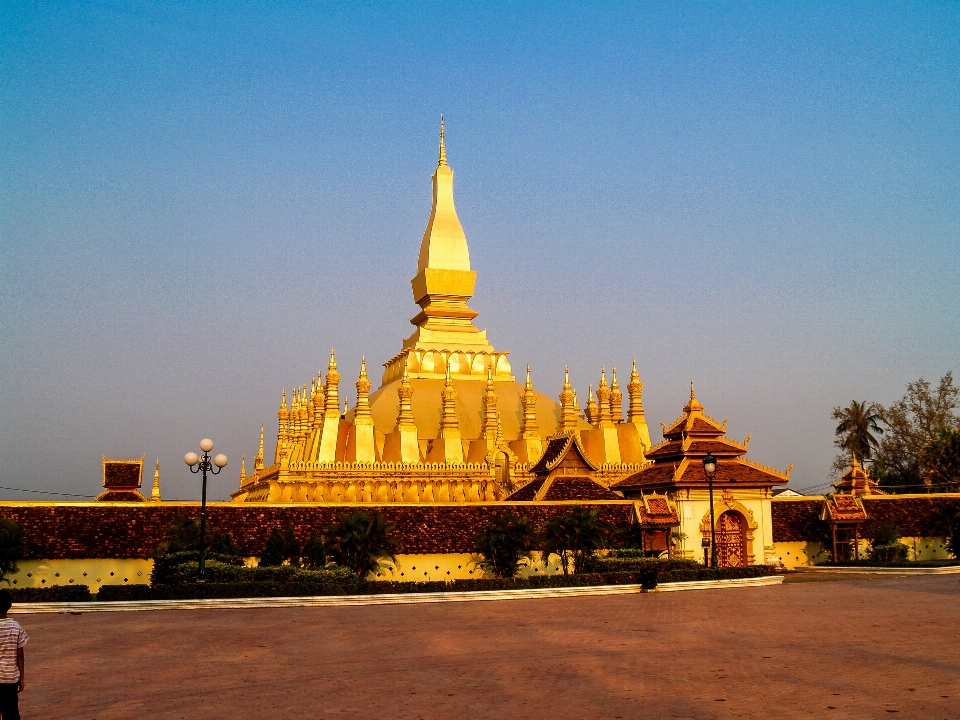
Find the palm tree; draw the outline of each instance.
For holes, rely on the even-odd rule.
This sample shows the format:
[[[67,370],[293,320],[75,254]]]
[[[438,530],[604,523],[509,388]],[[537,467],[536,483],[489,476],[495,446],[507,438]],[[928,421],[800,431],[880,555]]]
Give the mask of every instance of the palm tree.
[[[589,511],[576,505],[569,513],[555,517],[545,523],[541,531],[541,547],[544,565],[548,564],[550,556],[554,554],[558,555],[564,575],[568,575],[571,561],[574,573],[583,572],[588,559],[597,550],[606,546],[611,528],[609,524],[598,519],[600,509]]]
[[[515,576],[521,566],[529,563],[535,534],[528,518],[519,517],[512,513],[492,519],[486,528],[478,533],[475,542],[475,550],[479,556],[475,563],[498,578],[509,578]]]
[[[382,563],[395,564],[396,560],[393,551],[400,543],[392,534],[397,529],[397,525],[388,522],[384,515],[378,512],[371,514],[361,511],[349,514],[338,515],[338,522],[331,525],[327,534],[331,555],[336,563],[352,569],[362,580],[369,573],[377,569]]]
[[[873,450],[878,444],[876,436],[884,432],[877,421],[881,420],[879,407],[872,403],[852,401],[847,408],[836,407],[833,411],[833,418],[839,421],[835,432],[838,438],[838,445],[852,454],[861,461],[871,459],[873,455]]]

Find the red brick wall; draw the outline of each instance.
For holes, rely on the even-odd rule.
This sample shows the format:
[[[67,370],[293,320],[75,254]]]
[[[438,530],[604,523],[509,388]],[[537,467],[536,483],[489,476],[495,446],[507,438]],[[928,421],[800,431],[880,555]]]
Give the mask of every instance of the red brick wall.
[[[922,537],[931,535],[931,522],[937,507],[947,502],[960,502],[960,494],[918,497],[878,496],[861,498],[868,516],[866,526],[889,523],[898,528],[904,537]],[[823,505],[823,499],[799,500],[774,500],[772,502],[773,542],[809,541],[818,539],[806,535],[806,525],[810,517],[821,512]]]
[[[505,503],[494,505],[408,506],[403,505],[363,506],[279,506],[232,504],[208,505],[208,522],[213,529],[231,533],[243,555],[260,555],[270,530],[275,526],[283,530],[292,523],[301,542],[308,538],[311,528],[323,529],[340,513],[362,510],[383,512],[387,519],[398,524],[399,553],[472,553],[475,535],[494,517],[511,512],[530,518],[537,527],[551,517],[569,511],[570,505],[517,505]],[[167,534],[167,529],[177,515],[192,518],[199,518],[199,504],[160,504],[146,503],[134,505],[89,504],[63,505],[0,503],[0,516],[16,521],[28,535],[27,558],[63,559],[74,558],[147,558]],[[597,504],[584,501],[583,507],[603,507],[602,518],[618,526],[631,524],[632,503]]]

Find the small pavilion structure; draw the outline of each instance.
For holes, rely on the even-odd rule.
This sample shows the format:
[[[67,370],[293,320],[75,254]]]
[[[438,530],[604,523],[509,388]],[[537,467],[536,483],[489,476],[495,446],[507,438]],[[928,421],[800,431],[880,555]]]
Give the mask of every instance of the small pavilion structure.
[[[832,549],[832,558],[834,563],[841,559],[841,555],[849,557],[851,554],[855,559],[859,559],[860,526],[869,518],[860,498],[856,495],[844,494],[829,494],[825,499],[821,519],[829,522],[831,527]]]
[[[144,456],[138,459],[109,459],[104,454],[103,459],[102,484],[105,489],[96,499],[96,501],[129,502],[145,502],[146,498],[139,491],[142,481],[142,471]]]
[[[718,564],[722,566],[742,566],[766,562],[774,554],[770,502],[773,487],[788,484],[791,467],[782,472],[745,458],[750,436],[740,442],[726,437],[726,419],[722,423],[707,415],[695,395],[694,385],[691,381],[690,397],[680,417],[668,425],[662,425],[664,440],[645,453],[649,463],[638,471],[611,485],[611,489],[622,492],[626,499],[642,500],[651,493],[663,494],[680,508],[681,549],[684,557],[697,560],[700,552],[708,553],[712,537],[709,480],[704,471],[703,461],[709,452],[716,459],[716,471],[712,481]]]
[[[593,477],[600,467],[585,454],[578,432],[549,438],[547,447],[539,460],[530,470],[534,479],[508,496],[507,501],[596,500],[623,500],[623,496],[597,482]]]

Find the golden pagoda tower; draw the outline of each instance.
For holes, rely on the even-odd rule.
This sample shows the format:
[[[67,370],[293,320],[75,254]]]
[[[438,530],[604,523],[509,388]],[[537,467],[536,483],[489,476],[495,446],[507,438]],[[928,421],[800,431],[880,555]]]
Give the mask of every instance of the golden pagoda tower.
[[[516,382],[506,350],[497,349],[474,323],[479,314],[469,306],[478,276],[471,265],[468,243],[454,203],[454,172],[448,163],[444,125],[441,118],[438,160],[432,175],[432,203],[410,287],[419,310],[410,321],[415,331],[401,343],[400,351],[386,362],[379,387],[374,391],[362,357],[354,407],[340,406],[340,380],[335,351],[331,350],[327,371],[293,390],[289,403],[284,389],[278,413],[277,445],[273,465],[263,467],[263,430],[252,474],[244,476],[233,499],[241,502],[461,502],[497,500],[532,479],[531,469],[543,454],[550,438],[558,434],[600,434],[583,445],[596,448],[597,479],[605,484],[636,470],[644,462],[643,448],[650,446],[645,420],[634,411],[634,387],[631,376],[629,418],[623,422],[622,397],[616,382],[608,388],[603,371],[596,404],[591,387],[587,423],[582,417],[567,369],[558,402],[534,389],[529,366],[523,383]]]

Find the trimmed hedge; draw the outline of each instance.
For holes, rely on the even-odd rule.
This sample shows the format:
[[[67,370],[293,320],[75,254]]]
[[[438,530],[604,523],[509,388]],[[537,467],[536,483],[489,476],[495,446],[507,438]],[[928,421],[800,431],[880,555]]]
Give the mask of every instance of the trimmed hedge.
[[[451,581],[359,581],[350,571],[304,571],[291,568],[268,568],[272,570],[288,570],[294,578],[300,573],[316,574],[326,572],[344,579],[342,584],[330,581],[325,583],[261,581],[190,583],[163,586],[129,585],[105,585],[101,587],[97,600],[149,600],[219,598],[284,597],[305,596],[486,591],[638,584],[647,589],[653,589],[660,583],[699,580],[715,580],[771,576],[777,574],[774,566],[756,566],[710,569],[693,563],[696,569],[688,568],[688,561],[679,561],[673,570],[667,561],[646,561],[643,567],[630,571],[508,578],[459,579]]]
[[[845,567],[879,567],[902,568],[930,568],[955,566],[960,565],[960,559],[925,560],[923,561],[885,561],[866,559],[856,560],[843,561],[835,563],[831,562],[819,563],[816,566]]]
[[[52,602],[82,602],[94,600],[87,585],[53,585],[48,587],[37,587],[9,588],[13,603]]]
[[[97,601],[168,600],[280,597],[292,597],[334,595],[350,595],[357,594],[356,586],[338,586],[326,583],[234,582],[236,583],[198,583],[179,585],[102,585],[97,596]]]

